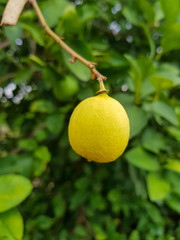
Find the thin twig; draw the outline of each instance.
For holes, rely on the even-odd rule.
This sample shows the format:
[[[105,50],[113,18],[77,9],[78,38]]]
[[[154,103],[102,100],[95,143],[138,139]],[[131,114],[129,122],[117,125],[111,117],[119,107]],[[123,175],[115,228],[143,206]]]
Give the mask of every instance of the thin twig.
[[[10,41],[8,40],[5,41],[0,43],[0,49],[2,49],[8,47],[10,45]]]
[[[43,15],[38,5],[36,0],[29,0],[35,10],[42,25],[45,30],[62,48],[69,53],[72,57],[70,60],[71,63],[75,63],[76,60],[79,60],[89,68],[92,74],[90,75],[92,76],[96,75],[97,80],[103,84],[103,81],[107,79],[107,77],[103,76],[95,67],[96,63],[92,62],[91,62],[87,60],[77,53],[66,44],[60,37],[49,28]],[[104,87],[104,92],[107,91]]]

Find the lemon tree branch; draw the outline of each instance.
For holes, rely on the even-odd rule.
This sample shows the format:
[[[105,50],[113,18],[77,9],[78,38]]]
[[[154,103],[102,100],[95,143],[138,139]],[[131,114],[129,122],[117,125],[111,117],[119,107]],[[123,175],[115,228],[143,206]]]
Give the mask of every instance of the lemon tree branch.
[[[47,24],[45,19],[40,9],[36,0],[29,0],[35,10],[40,21],[43,27],[47,33],[49,35],[66,51],[73,57],[69,60],[71,63],[75,63],[76,60],[79,60],[89,68],[91,72],[91,78],[93,79],[97,78],[97,79],[101,84],[101,90],[104,90],[102,91],[107,92],[107,91],[104,86],[104,88],[102,88],[103,84],[103,81],[107,79],[107,77],[103,76],[95,67],[96,63],[88,61],[68,46],[56,33],[51,30]]]

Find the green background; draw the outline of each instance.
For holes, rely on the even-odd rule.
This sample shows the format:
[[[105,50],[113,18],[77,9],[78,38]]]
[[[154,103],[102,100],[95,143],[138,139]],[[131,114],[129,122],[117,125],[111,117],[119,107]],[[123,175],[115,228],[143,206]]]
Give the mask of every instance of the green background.
[[[125,152],[117,161],[107,164],[89,163],[74,153],[69,144],[67,132],[69,118],[76,105],[85,98],[95,95],[99,85],[96,80],[90,80],[90,70],[78,61],[74,65],[69,62],[70,56],[52,39],[43,30],[31,5],[27,4],[16,26],[0,28],[0,193],[0,240],[94,240],[180,240],[180,234],[180,73],[179,69],[180,53],[180,0],[132,0],[128,1],[108,0],[89,1],[85,0],[68,1],[64,0],[43,0],[38,2],[49,26],[60,36],[64,37],[66,43],[88,60],[98,63],[97,69],[108,78],[105,84],[110,96],[114,97],[124,106],[130,119],[131,133],[129,144]],[[6,0],[0,0],[0,14],[2,15]]]

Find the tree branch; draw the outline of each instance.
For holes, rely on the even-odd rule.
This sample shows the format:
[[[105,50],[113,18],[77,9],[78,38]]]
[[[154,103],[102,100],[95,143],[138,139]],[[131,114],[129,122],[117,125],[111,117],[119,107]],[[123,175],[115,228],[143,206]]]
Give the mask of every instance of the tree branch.
[[[19,16],[21,13],[23,9],[25,4],[26,4],[27,0],[9,0],[5,8],[2,19],[1,24],[1,25],[10,26],[16,25],[16,24],[18,20]]]
[[[100,89],[97,93],[107,92],[109,91],[105,89],[103,81],[107,79],[107,77],[106,77],[99,72],[95,67],[96,63],[87,60],[80,55],[68,46],[56,33],[51,30],[47,24],[45,19],[38,5],[36,0],[9,0],[6,6],[4,11],[3,16],[1,23],[1,25],[15,25],[23,8],[27,1],[29,1],[35,10],[40,21],[47,34],[51,36],[63,49],[69,53],[72,57],[69,61],[73,64],[74,63],[78,60],[84,64],[90,69],[91,73],[91,79],[97,79],[100,85]]]
[[[29,0],[35,10],[40,21],[43,27],[47,33],[49,35],[66,51],[73,57],[70,60],[71,63],[75,63],[76,60],[79,60],[89,68],[91,72],[91,78],[94,79],[96,77],[100,84],[100,90],[96,93],[108,92],[108,90],[106,90],[104,86],[103,81],[107,79],[107,77],[103,76],[95,67],[96,63],[92,62],[91,62],[87,60],[77,53],[66,44],[58,35],[49,28],[43,15],[38,5],[36,0]]]

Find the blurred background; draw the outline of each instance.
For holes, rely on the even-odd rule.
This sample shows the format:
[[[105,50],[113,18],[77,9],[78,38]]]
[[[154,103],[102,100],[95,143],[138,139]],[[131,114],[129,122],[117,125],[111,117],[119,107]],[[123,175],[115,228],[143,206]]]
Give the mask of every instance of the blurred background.
[[[79,61],[74,64],[69,63],[70,56],[46,34],[30,4],[27,4],[16,26],[0,28],[0,175],[13,173],[25,176],[31,180],[34,188],[30,196],[18,208],[22,215],[25,223],[24,240],[144,240],[180,240],[180,234],[180,73],[179,69],[180,55],[180,0],[132,0],[128,1],[108,0],[89,1],[85,0],[42,0],[38,2],[48,24],[58,35],[65,38],[65,42],[85,58],[98,63],[97,69],[108,78],[105,84],[110,96],[116,99],[123,105],[127,112],[130,120],[131,130],[130,142],[124,154],[117,161],[107,164],[89,163],[76,154],[70,147],[67,133],[68,121],[73,110],[78,103],[87,97],[94,96],[98,88],[97,80],[90,80],[90,70]],[[0,15],[2,15],[7,0],[0,0]]]

